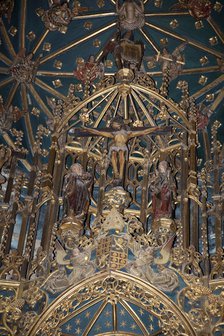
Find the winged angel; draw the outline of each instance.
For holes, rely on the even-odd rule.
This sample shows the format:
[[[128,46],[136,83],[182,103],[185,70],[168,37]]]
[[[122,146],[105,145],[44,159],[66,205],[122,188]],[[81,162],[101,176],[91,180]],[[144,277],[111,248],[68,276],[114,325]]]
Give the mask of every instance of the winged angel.
[[[161,66],[162,73],[165,74],[168,70],[169,72],[169,80],[171,81],[174,79],[181,73],[183,65],[185,64],[185,60],[184,57],[183,52],[185,49],[187,43],[185,42],[181,44],[176,48],[174,50],[171,54],[166,47],[164,47],[161,52],[156,55],[157,56],[144,57],[144,59],[149,62],[147,63],[153,67],[154,67],[156,63],[160,64]]]
[[[178,277],[174,271],[163,266],[169,261],[171,248],[174,240],[174,236],[171,236],[167,241],[162,247],[160,251],[161,258],[159,257],[155,258],[155,255],[157,248],[149,246],[146,248],[140,247],[142,248],[134,250],[135,259],[127,264],[127,270],[132,274],[136,276],[149,282],[158,288],[163,291],[171,292],[178,287],[179,283]]]
[[[86,249],[82,251],[77,247],[68,252],[66,252],[61,244],[56,240],[56,260],[58,267],[47,279],[44,284],[45,289],[53,294],[60,292],[64,290],[71,285],[76,283],[84,278],[90,277],[96,270],[96,266],[93,261],[90,260],[91,256],[91,249]],[[69,273],[70,269],[72,271]]]

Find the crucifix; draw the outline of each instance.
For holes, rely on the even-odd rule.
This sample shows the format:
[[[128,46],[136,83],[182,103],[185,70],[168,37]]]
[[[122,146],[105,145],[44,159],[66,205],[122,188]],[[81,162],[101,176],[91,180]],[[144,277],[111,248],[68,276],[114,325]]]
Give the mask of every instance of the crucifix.
[[[112,165],[115,179],[122,180],[124,171],[125,163],[128,158],[128,141],[132,138],[145,135],[157,135],[166,133],[171,130],[171,126],[159,127],[138,127],[127,130],[125,126],[121,117],[116,117],[112,120],[110,128],[96,129],[90,128],[74,129],[75,133],[74,133],[76,137],[91,136],[100,136],[112,139],[112,143],[109,147],[108,157],[110,158]]]

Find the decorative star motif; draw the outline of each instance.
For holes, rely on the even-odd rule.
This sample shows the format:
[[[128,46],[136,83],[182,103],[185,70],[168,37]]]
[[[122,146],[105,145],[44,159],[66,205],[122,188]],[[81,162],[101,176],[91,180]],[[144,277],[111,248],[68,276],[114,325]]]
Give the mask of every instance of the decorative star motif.
[[[79,319],[78,317],[75,321],[76,326],[77,325],[80,325],[81,321],[80,317]]]
[[[76,334],[79,335],[80,335],[82,331],[80,327],[78,327],[75,331]]]
[[[88,318],[90,317],[90,312],[88,310],[85,314],[85,317]]]
[[[97,325],[96,328],[97,333],[99,331],[102,329],[100,325]]]
[[[105,326],[107,327],[111,327],[111,322],[110,321],[106,321]]]
[[[71,331],[72,327],[71,324],[68,324],[65,329],[67,330],[65,331]]]
[[[140,309],[139,312],[141,316],[145,314],[144,313],[143,309]]]
[[[126,321],[122,321],[120,324],[121,327],[125,327],[126,325]]]
[[[125,316],[125,311],[126,310],[122,309],[120,311],[121,316]]]
[[[153,321],[153,315],[152,317],[150,314],[149,319],[150,322]]]
[[[133,330],[137,328],[135,327],[137,327],[135,323],[134,323],[129,327]]]
[[[107,310],[105,312],[105,316],[107,317],[111,315],[109,314],[111,314],[109,310]]]

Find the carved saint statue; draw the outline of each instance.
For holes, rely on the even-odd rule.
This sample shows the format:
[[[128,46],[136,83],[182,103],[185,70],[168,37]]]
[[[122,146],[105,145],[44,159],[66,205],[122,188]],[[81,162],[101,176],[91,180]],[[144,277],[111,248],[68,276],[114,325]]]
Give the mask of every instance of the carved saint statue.
[[[88,172],[84,172],[83,167],[78,163],[74,163],[71,167],[69,172],[66,177],[65,182],[65,186],[64,190],[67,201],[68,202],[69,214],[75,216],[79,218],[85,216],[88,210],[90,199],[90,190],[92,182],[92,177]]]
[[[88,128],[84,128],[88,133],[101,136],[112,139],[112,143],[109,147],[109,153],[108,155],[111,160],[115,178],[122,180],[124,171],[125,163],[128,157],[128,141],[132,138],[140,136],[152,134],[154,131],[156,135],[161,131],[166,130],[164,129],[170,127],[151,127],[143,128],[136,130],[128,130],[126,129],[122,118],[118,116],[113,119],[111,125],[112,129],[111,131],[94,129]]]
[[[150,187],[152,194],[152,205],[154,220],[161,218],[171,218],[173,210],[173,199],[176,193],[176,186],[175,181],[171,173],[171,170],[169,166],[167,161],[159,161],[158,168],[150,181]]]
[[[135,1],[136,0],[125,0],[122,5],[119,4],[119,0],[117,0],[116,3],[116,8],[118,16],[119,23],[121,27],[122,28],[126,30],[133,30],[137,28],[141,28],[144,24],[145,20],[144,19],[144,6],[143,1],[139,0]]]

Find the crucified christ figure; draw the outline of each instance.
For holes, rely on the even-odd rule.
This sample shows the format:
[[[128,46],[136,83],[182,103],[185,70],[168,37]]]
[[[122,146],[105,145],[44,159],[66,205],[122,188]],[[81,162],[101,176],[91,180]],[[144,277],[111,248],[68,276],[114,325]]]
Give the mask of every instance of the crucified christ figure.
[[[170,131],[171,127],[167,126],[163,127],[158,127],[136,128],[136,130],[126,130],[125,126],[123,123],[123,119],[119,117],[115,117],[112,121],[111,126],[112,129],[105,129],[101,130],[90,128],[84,128],[83,131],[85,136],[94,135],[100,136],[112,139],[112,143],[109,148],[109,152],[108,155],[111,160],[115,178],[122,180],[124,171],[125,163],[128,158],[128,148],[127,144],[130,139],[136,137],[144,135],[148,135],[154,133],[154,135],[162,134],[165,131]]]

